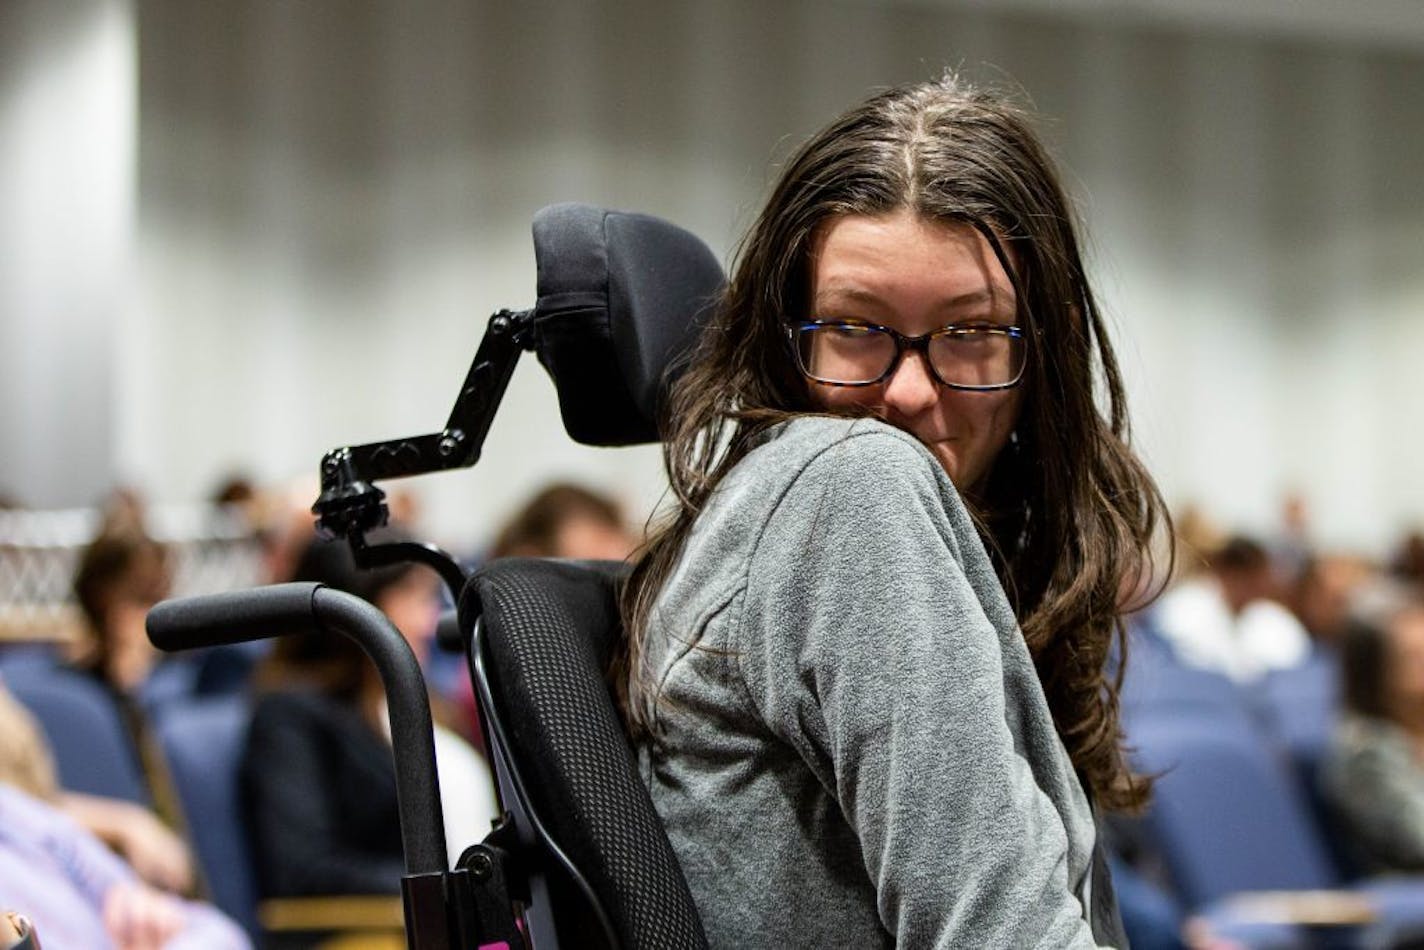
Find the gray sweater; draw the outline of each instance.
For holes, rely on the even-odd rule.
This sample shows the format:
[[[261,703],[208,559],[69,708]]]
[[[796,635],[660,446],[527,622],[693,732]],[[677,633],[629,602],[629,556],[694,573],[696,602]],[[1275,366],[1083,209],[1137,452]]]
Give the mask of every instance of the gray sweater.
[[[1410,735],[1396,723],[1346,712],[1334,732],[1321,775],[1324,794],[1344,826],[1354,859],[1371,871],[1418,871],[1424,868],[1424,769]]]
[[[1021,632],[968,513],[943,470],[913,437],[875,421],[804,417],[778,427],[731,472],[698,519],[681,561],[659,597],[650,626],[650,659],[659,687],[654,707],[658,737],[640,749],[640,763],[714,947],[874,947],[1060,948],[1095,946],[1087,912],[1095,834],[1092,812],[1056,731]],[[1108,888],[1100,889],[1098,914],[1115,915]]]

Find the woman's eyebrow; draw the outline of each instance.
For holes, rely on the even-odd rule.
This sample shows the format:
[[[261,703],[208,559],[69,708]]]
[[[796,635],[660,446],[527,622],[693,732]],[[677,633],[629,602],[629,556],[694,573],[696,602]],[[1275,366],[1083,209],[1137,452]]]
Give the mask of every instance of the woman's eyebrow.
[[[818,291],[815,297],[817,304],[823,304],[829,301],[849,303],[861,303],[879,306],[885,303],[876,293],[867,290],[851,287],[832,287]]]
[[[858,303],[879,306],[887,305],[886,301],[873,291],[857,287],[831,287],[819,291],[814,298],[818,306],[823,306],[829,303]],[[1014,296],[1013,290],[1008,287],[997,286],[992,289],[985,287],[963,293],[936,303],[938,309],[949,309],[981,303],[996,303],[1001,301],[1012,303]]]

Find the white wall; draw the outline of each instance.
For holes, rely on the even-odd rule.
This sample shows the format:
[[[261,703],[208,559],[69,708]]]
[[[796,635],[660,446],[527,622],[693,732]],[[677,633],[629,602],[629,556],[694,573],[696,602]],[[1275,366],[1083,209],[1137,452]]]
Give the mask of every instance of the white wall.
[[[618,0],[604,4],[140,1],[136,320],[115,348],[113,466],[167,498],[197,497],[230,466],[274,477],[309,471],[331,446],[432,430],[442,423],[489,312],[533,301],[533,265],[527,222],[540,205],[571,198],[662,214],[694,230],[725,254],[754,210],[776,162],[798,140],[872,87],[933,75],[946,63],[988,79],[1011,75],[1033,96],[1088,221],[1095,269],[1119,339],[1142,446],[1172,500],[1196,499],[1234,525],[1267,529],[1284,488],[1305,491],[1325,539],[1379,550],[1406,520],[1424,521],[1420,318],[1424,297],[1424,116],[1417,108],[1424,58],[1419,49],[1225,31],[1198,33],[1133,20],[958,8],[948,4]],[[647,508],[662,486],[655,450],[583,450],[561,434],[551,387],[531,358],[519,371],[476,470],[419,480],[431,527],[456,544],[473,540],[543,478],[585,476]],[[56,446],[27,433],[32,454],[55,458]]]
[[[130,291],[135,195],[134,178],[137,90],[134,15],[128,0],[98,0],[64,5],[37,0],[8,0],[0,5],[0,289],[0,488],[40,507],[92,501],[112,483],[118,409],[113,398],[114,348]]]

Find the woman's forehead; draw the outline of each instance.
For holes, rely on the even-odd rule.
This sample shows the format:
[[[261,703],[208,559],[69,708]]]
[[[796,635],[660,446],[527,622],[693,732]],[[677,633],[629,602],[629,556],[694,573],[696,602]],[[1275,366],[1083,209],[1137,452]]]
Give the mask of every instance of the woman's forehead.
[[[951,309],[1001,303],[1012,306],[1015,298],[1012,282],[986,237],[968,222],[938,220],[903,210],[881,215],[837,215],[821,223],[813,237],[810,256],[811,288],[818,301],[829,297],[849,303],[885,302],[885,298],[908,294],[942,309]]]

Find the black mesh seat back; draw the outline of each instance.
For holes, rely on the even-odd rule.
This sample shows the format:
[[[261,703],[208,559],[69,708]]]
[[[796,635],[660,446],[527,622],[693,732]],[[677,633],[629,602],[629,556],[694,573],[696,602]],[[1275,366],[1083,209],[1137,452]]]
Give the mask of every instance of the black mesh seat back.
[[[486,660],[496,709],[535,811],[560,847],[591,884],[625,948],[703,948],[707,944],[690,892],[637,770],[603,673],[620,628],[615,591],[622,574],[621,565],[532,559],[497,559],[476,573],[465,589],[460,611],[462,618],[482,617]]]
[[[577,442],[596,445],[624,445],[660,441],[656,419],[669,382],[684,365],[725,283],[721,265],[708,247],[690,232],[655,217],[579,204],[559,204],[542,209],[533,220],[538,295],[534,320],[536,353],[556,385],[564,427]]]

